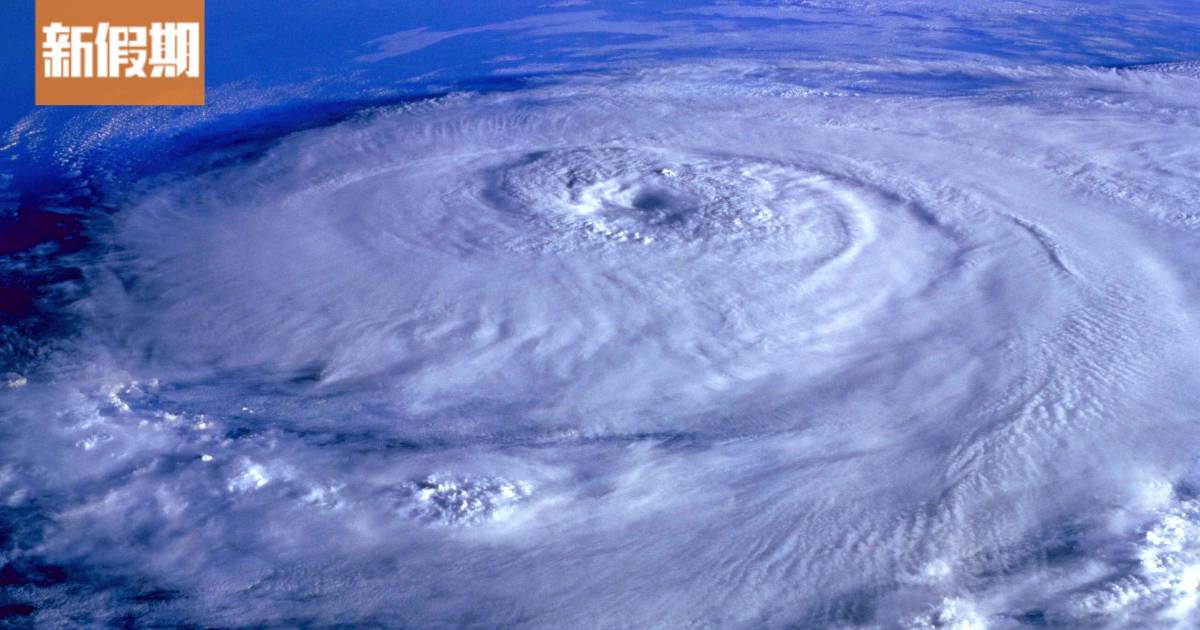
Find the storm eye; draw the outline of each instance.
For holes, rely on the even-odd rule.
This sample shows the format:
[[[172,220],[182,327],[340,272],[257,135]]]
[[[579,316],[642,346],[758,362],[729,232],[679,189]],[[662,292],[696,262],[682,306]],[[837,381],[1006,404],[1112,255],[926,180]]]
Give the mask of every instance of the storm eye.
[[[680,223],[686,221],[689,215],[695,213],[696,201],[664,191],[644,191],[636,194],[631,203],[633,209],[643,214],[642,220],[651,225],[667,225]]]
[[[658,192],[644,192],[638,194],[634,199],[632,204],[634,208],[648,212],[654,212],[670,208],[672,204],[670,198],[665,194]]]
[[[527,154],[497,169],[499,185],[485,190],[486,203],[506,216],[519,215],[539,227],[518,234],[517,241],[540,236],[546,239],[533,247],[557,250],[602,241],[635,244],[702,242],[712,245],[746,244],[750,242],[793,241],[814,229],[813,220],[820,224],[847,209],[823,187],[824,176],[793,165],[740,156],[718,156],[635,148],[574,149]],[[840,231],[836,219],[833,224],[816,226],[818,232]],[[806,252],[818,251],[809,244],[804,245]],[[830,242],[844,243],[839,235]],[[663,162],[680,166],[662,168]]]

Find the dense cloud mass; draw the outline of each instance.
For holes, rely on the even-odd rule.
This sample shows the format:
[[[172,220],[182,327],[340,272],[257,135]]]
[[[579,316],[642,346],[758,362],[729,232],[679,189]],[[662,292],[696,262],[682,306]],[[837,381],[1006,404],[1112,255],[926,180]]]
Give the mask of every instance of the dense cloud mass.
[[[81,326],[28,375],[12,372],[4,395],[0,479],[11,588],[45,625],[129,614],[148,624],[338,624],[520,626],[961,628],[1191,626],[1200,618],[1199,370],[1197,208],[1200,191],[1200,70],[1186,63],[1125,69],[971,61],[753,63],[711,61],[575,74],[504,92],[463,92],[364,111],[340,122],[290,134],[252,158],[154,180],[94,231],[103,251],[83,264],[84,293],[68,307]]]

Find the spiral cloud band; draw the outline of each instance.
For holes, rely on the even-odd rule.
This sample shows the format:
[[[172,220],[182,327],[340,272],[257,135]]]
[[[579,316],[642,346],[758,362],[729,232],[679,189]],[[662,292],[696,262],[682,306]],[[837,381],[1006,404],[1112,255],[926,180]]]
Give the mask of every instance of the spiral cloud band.
[[[24,565],[25,592],[48,622],[102,607],[165,623],[676,627],[1186,627],[1199,618],[1200,510],[1196,472],[1200,334],[1195,320],[1200,149],[1200,71],[1188,63],[1124,69],[942,61],[793,63],[711,62],[573,75],[507,92],[459,93],[364,111],[344,121],[288,135],[252,159],[153,181],[97,232],[105,253],[83,266],[88,293],[70,306],[82,329],[46,366],[48,381],[9,388],[0,500],[52,524],[28,543],[44,565]],[[95,576],[89,585],[38,577],[48,564]]]

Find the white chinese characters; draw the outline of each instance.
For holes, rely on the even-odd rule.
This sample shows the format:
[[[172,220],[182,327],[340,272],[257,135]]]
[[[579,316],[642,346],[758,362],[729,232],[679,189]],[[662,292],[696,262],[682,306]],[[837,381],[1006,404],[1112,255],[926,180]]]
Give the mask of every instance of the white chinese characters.
[[[154,22],[149,26],[114,26],[104,21],[94,26],[66,26],[60,22],[53,22],[43,28],[42,56],[44,63],[43,76],[49,78],[200,77],[200,31],[198,22]]]

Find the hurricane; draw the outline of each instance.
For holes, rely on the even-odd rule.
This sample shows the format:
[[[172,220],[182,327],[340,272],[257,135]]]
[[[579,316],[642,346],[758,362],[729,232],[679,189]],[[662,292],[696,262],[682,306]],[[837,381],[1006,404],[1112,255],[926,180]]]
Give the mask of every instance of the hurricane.
[[[373,64],[472,37],[612,35],[602,61],[518,67],[503,81],[289,109],[232,87],[201,115],[113,109],[63,115],[33,114],[12,125],[4,151],[32,164],[39,155],[67,172],[38,202],[71,233],[7,255],[4,273],[24,280],[32,307],[11,309],[0,352],[8,384],[0,394],[0,578],[8,620],[42,626],[273,627],[1189,628],[1200,620],[1200,248],[1200,72],[1195,45],[1159,41],[1151,58],[1120,64],[1043,41],[1058,57],[963,49],[936,36],[871,44],[865,55],[837,36],[900,18],[870,3],[799,3],[786,8],[718,3],[659,28],[568,5],[551,14],[454,30],[415,29],[369,41],[350,63]],[[1072,43],[1092,51],[1139,28],[1120,19],[1088,32],[1086,5],[1012,3],[1012,12],[953,12],[956,3],[923,3],[909,11],[950,21],[976,43],[1005,24],[1035,39],[1066,14]],[[802,21],[762,28],[756,53],[637,56],[642,47],[721,46],[765,19]],[[1174,27],[1139,24],[1153,35],[1198,33],[1194,11]],[[812,31],[811,53],[781,53],[787,38]],[[31,230],[29,204],[15,204],[13,230]],[[5,178],[11,198],[31,198],[26,178]]]

